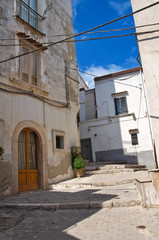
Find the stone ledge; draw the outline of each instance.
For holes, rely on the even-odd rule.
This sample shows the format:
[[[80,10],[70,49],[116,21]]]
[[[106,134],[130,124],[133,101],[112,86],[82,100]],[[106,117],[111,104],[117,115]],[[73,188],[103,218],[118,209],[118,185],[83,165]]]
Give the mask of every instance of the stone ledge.
[[[41,89],[35,86],[31,85],[28,83],[23,82],[14,78],[10,78],[10,80],[12,83],[12,85],[17,87],[23,90],[29,91],[36,94],[40,95],[44,97],[47,97],[49,95],[48,91]]]
[[[149,178],[145,178],[143,179],[136,179],[134,180],[140,183],[144,183],[151,182],[153,181]]]

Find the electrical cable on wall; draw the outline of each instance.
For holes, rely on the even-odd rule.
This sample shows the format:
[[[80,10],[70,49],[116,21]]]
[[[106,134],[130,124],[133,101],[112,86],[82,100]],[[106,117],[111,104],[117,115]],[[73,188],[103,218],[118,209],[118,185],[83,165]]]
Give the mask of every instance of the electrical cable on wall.
[[[42,101],[44,101],[51,105],[53,105],[59,107],[69,107],[66,105],[68,105],[67,103],[54,100],[40,96],[30,91],[23,90],[19,88],[15,87],[2,83],[0,83],[1,86],[5,86],[4,87],[0,87],[0,90],[3,91],[14,94],[20,94],[21,96],[21,94],[25,95],[23,94],[29,95]],[[9,88],[14,89],[14,90],[15,91],[11,90],[4,88],[5,87]]]

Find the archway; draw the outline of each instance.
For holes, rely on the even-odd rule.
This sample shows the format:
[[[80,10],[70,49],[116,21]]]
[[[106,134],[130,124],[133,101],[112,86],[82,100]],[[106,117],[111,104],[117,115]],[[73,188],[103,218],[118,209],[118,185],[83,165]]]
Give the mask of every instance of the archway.
[[[12,192],[14,193],[18,193],[18,185],[19,181],[22,183],[19,189],[19,191],[42,189],[44,190],[48,188],[47,159],[47,142],[44,131],[40,125],[32,121],[21,121],[15,128],[12,138]],[[23,174],[21,174],[21,180],[20,181],[19,179],[19,171],[18,166],[20,162],[19,157],[19,142],[21,141],[23,133],[24,135],[26,134],[24,146],[28,148],[26,155],[27,160],[26,163],[27,165],[26,170],[22,169],[21,168],[22,172],[24,170]],[[35,169],[30,171],[29,161],[30,161],[29,157],[28,157],[30,149],[29,148],[29,144],[33,144],[37,152],[36,151],[37,157],[37,166],[35,171]],[[29,133],[32,137],[33,143],[29,142]],[[34,161],[33,156],[29,156],[33,159]],[[32,183],[30,186],[30,181],[32,181]],[[30,168],[33,168],[33,164],[32,167]]]
[[[41,169],[39,165],[39,139],[36,133],[32,129],[26,128],[20,132],[18,140],[18,190],[19,192],[26,191],[34,190],[38,190],[40,186],[40,181]]]

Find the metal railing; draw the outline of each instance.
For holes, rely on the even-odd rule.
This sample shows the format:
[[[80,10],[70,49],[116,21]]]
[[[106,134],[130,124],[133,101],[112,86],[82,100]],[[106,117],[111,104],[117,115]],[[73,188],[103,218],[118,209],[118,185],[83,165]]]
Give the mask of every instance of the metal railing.
[[[14,15],[17,17],[18,17],[35,29],[44,34],[44,19],[46,19],[37,12],[29,6],[24,2],[21,0],[15,0],[15,5],[14,7],[15,11]]]

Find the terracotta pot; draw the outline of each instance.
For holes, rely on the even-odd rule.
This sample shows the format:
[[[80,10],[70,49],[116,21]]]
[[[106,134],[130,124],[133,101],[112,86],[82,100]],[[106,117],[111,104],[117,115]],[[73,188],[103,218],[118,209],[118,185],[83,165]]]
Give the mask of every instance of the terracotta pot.
[[[79,178],[84,176],[84,168],[78,170],[74,170],[75,174],[76,177]]]

